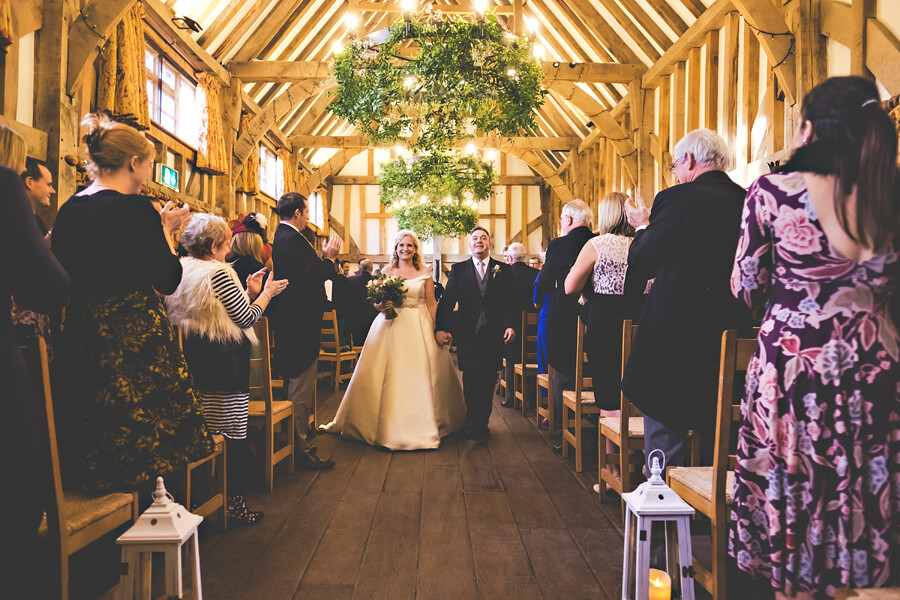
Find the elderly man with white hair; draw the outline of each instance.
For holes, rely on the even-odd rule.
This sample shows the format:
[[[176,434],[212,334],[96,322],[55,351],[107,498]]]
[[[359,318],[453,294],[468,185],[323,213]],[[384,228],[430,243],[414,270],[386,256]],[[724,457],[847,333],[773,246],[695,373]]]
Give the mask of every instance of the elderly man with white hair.
[[[523,312],[527,311],[536,312],[532,301],[535,281],[540,271],[529,266],[524,262],[527,256],[527,249],[522,243],[514,242],[509,245],[506,251],[509,261],[512,278],[511,304],[513,308],[514,318],[513,328],[516,330],[517,340],[521,340],[521,321]],[[514,407],[512,386],[515,363],[521,363],[521,347],[520,343],[508,344],[504,347],[504,355],[506,359],[506,371],[503,375],[507,383],[507,398],[501,405],[505,407]]]
[[[564,389],[574,389],[574,379],[576,360],[577,322],[579,311],[578,296],[567,296],[565,292],[565,280],[584,245],[595,235],[592,230],[593,214],[589,206],[581,200],[572,200],[563,207],[560,218],[563,236],[551,241],[547,248],[545,262],[535,284],[537,298],[549,293],[550,309],[548,355],[549,368],[553,368],[554,384],[553,394],[555,422],[558,428],[552,435],[556,449],[561,448],[562,395]]]
[[[707,456],[714,443],[719,352],[722,332],[727,329],[743,329],[749,325],[749,313],[732,297],[729,281],[739,236],[745,190],[728,178],[729,151],[722,137],[706,128],[688,132],[675,146],[671,168],[679,183],[656,194],[651,213],[639,198],[634,205],[626,203],[627,218],[637,231],[628,254],[628,276],[643,279],[656,278],[643,309],[622,384],[623,393],[644,412],[645,450],[663,449],[669,466],[682,466],[688,463],[687,433],[692,430],[700,437],[702,453]]]

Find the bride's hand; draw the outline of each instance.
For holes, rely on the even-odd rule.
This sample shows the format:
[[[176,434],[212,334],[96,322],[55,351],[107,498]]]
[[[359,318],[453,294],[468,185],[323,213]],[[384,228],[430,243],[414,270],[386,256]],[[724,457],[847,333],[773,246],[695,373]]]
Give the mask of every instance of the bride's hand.
[[[385,301],[374,305],[375,309],[380,312],[384,312],[390,309],[394,306],[392,301]]]

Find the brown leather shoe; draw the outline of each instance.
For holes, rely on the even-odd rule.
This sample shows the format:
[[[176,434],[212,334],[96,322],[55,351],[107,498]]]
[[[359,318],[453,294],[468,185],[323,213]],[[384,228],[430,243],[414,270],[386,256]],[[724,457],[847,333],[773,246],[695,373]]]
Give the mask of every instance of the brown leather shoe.
[[[301,468],[305,468],[309,470],[330,470],[335,466],[335,462],[328,459],[324,460],[318,457],[315,452],[315,449],[310,449],[309,451],[303,452],[298,455],[299,463]]]

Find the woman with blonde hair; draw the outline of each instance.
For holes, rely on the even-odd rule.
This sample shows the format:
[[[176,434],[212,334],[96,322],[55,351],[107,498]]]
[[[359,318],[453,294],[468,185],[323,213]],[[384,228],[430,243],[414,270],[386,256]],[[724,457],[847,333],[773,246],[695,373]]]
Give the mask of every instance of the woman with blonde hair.
[[[388,320],[383,313],[394,306],[391,302],[378,303],[374,307],[382,313],[373,322],[353,376],[333,421],[321,429],[394,450],[437,449],[445,436],[464,427],[466,414],[460,379],[447,349],[438,346],[434,337],[434,321],[437,304],[434,293],[434,281],[421,256],[418,236],[410,230],[402,230],[396,235],[390,265],[382,270],[386,276],[403,278],[406,284],[406,296],[396,318]]]
[[[643,306],[645,282],[627,279],[628,253],[634,232],[625,215],[626,194],[611,192],[602,199],[597,208],[598,234],[584,246],[565,281],[565,292],[571,295],[585,293],[590,297],[585,338],[585,346],[588,357],[596,402],[606,416],[616,416],[620,405],[620,391],[622,322],[627,319],[637,320]]]
[[[82,122],[93,183],[61,205],[52,235],[52,250],[71,277],[73,289],[58,350],[60,384],[57,388],[62,455],[78,462],[64,471],[72,483],[88,491],[134,490],[137,486],[151,487],[157,475],[165,475],[213,452],[214,446],[203,419],[201,405],[160,295],[173,293],[180,283],[183,269],[174,251],[172,235],[188,216],[188,206],[176,210],[169,202],[159,213],[149,199],[138,194],[151,174],[155,147],[137,130],[101,115],[88,114]]]
[[[232,235],[225,220],[215,215],[195,214],[180,237],[180,243],[189,255],[181,259],[183,270],[181,285],[165,299],[172,322],[181,328],[185,358],[202,401],[207,425],[211,433],[221,434],[228,438],[228,479],[230,495],[227,508],[229,520],[249,525],[258,522],[264,513],[248,510],[242,491],[251,456],[247,441],[251,346],[260,344],[251,328],[260,318],[272,299],[287,286],[287,280],[277,281],[270,277],[263,287],[264,267],[246,278],[247,291],[243,290],[237,273],[224,261],[232,245]]]

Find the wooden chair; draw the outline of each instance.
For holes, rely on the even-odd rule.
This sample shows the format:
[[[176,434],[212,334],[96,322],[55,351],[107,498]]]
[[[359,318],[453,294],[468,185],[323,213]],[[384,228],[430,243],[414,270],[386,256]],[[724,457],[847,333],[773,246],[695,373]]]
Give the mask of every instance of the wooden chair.
[[[547,365],[548,373],[539,373],[536,377],[536,425],[539,430],[541,427],[541,420],[545,418],[548,422],[548,428],[551,433],[555,431],[555,420],[552,391],[553,381],[553,372],[549,365]]]
[[[514,367],[513,393],[516,406],[521,402],[521,409],[523,417],[527,415],[529,389],[536,389],[536,385],[529,385],[538,376],[537,351],[537,339],[538,313],[531,311],[524,311],[522,315],[520,340],[521,344],[521,359]]]
[[[741,405],[733,403],[735,372],[746,371],[757,344],[755,339],[739,339],[734,329],[723,332],[720,357],[718,400],[714,461],[712,467],[672,467],[667,469],[667,483],[676,493],[699,512],[711,520],[712,556],[711,570],[706,568],[694,557],[695,580],[699,583],[715,598],[726,598],[727,544],[727,528],[728,506],[732,503],[736,457],[730,453],[732,423],[741,421]]]
[[[266,483],[268,491],[272,492],[274,488],[274,466],[287,458],[290,473],[294,472],[295,437],[294,432],[293,404],[289,401],[274,401],[272,395],[272,388],[270,356],[262,341],[268,339],[269,335],[267,318],[260,318],[254,326],[254,331],[261,342],[259,356],[250,358],[251,380],[249,410],[250,425],[262,429],[265,441],[265,455]],[[282,429],[286,436],[286,442],[276,449],[275,445],[276,429]]]
[[[227,483],[226,470],[227,462],[225,437],[214,433],[215,450],[209,456],[187,465],[185,481],[185,505],[189,511],[205,518],[219,511],[223,531],[227,531]],[[215,488],[211,497],[201,504],[193,508],[192,498],[194,494],[192,478],[194,471],[206,464],[210,464],[215,483]]]
[[[575,390],[563,390],[562,420],[562,453],[564,457],[568,457],[568,445],[573,446],[575,453],[575,470],[580,473],[583,469],[583,432],[585,428],[595,427],[588,419],[588,415],[599,415],[600,409],[596,406],[591,378],[584,375],[584,368],[587,362],[587,358],[584,347],[585,324],[579,316],[577,327]],[[573,414],[572,418],[568,417],[570,410]]]
[[[352,377],[353,367],[358,357],[358,352],[351,349],[342,348],[340,343],[336,312],[335,310],[324,312],[322,317],[321,346],[319,357],[319,362],[333,365],[331,376],[334,382],[334,391],[338,390],[341,382],[348,380]],[[342,373],[342,365],[349,362],[351,367],[346,373]],[[316,379],[328,376],[327,371],[324,375],[318,374]]]
[[[620,392],[620,415],[616,417],[600,417],[598,424],[599,428],[598,443],[598,464],[599,494],[601,502],[605,500],[607,486],[620,494],[634,490],[643,478],[642,474],[644,441],[643,415],[640,410],[633,406],[624,393]],[[629,358],[633,339],[638,326],[633,324],[631,320],[624,320],[623,324],[622,345],[622,361],[621,372],[623,376]],[[608,454],[606,448],[608,440],[620,448],[618,454]],[[619,476],[607,469],[608,465],[617,465],[619,469]],[[622,500],[623,516],[626,504]]]
[[[52,399],[46,344],[43,338],[37,338],[37,347],[23,348],[33,380],[42,393],[44,402],[51,463],[51,473],[53,488],[53,498],[38,533],[50,540],[51,551],[58,565],[57,582],[57,596],[63,600],[68,600],[68,562],[71,555],[120,526],[134,522],[138,515],[138,504],[137,493],[114,493],[93,497],[77,492],[63,491]],[[7,493],[16,493],[15,489]]]

